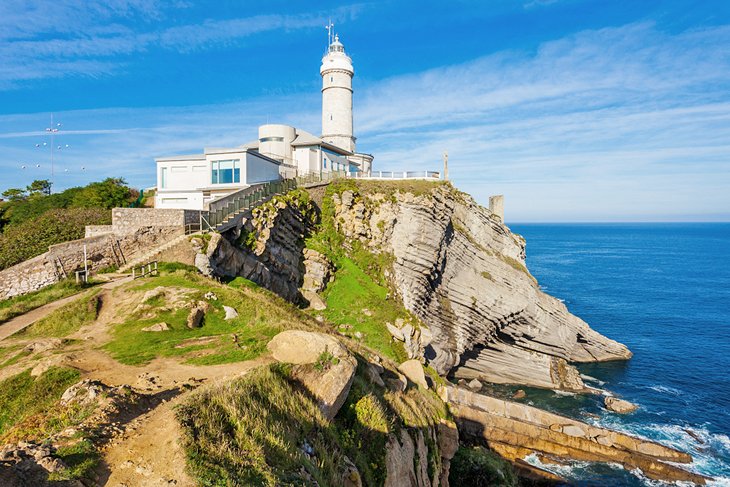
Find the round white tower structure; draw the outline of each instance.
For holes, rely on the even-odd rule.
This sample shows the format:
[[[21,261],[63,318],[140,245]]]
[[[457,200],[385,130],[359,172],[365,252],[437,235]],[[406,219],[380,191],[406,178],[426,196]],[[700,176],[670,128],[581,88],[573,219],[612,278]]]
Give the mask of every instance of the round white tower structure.
[[[354,75],[354,71],[351,59],[345,52],[343,45],[336,34],[328,47],[328,51],[322,60],[320,71],[323,80],[322,95],[322,140],[354,153],[355,149],[355,138],[353,134],[353,124],[352,79]]]

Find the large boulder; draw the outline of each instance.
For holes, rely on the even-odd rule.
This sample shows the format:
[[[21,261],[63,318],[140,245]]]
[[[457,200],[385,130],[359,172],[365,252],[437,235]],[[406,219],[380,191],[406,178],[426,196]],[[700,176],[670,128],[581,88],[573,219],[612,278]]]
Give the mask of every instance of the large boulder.
[[[340,342],[333,337],[322,333],[310,332],[299,330],[288,330],[278,334],[269,342],[268,347],[275,359],[281,362],[296,364],[292,374],[317,400],[319,408],[328,419],[333,419],[345,401],[353,381],[357,367],[357,362]]]
[[[410,381],[424,388],[428,388],[422,364],[417,360],[413,359],[402,363],[398,367],[399,371],[403,373]]]
[[[268,343],[267,347],[277,361],[282,362],[296,364],[315,364],[323,353],[328,353],[338,358],[347,356],[348,354],[344,346],[336,339],[329,335],[321,333],[298,330],[287,330],[278,334]]]

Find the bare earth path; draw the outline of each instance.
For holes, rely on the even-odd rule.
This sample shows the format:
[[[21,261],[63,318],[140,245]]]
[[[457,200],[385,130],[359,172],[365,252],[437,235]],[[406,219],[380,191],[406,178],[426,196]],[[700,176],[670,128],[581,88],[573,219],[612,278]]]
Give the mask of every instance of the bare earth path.
[[[99,478],[99,484],[111,487],[162,486],[192,487],[198,484],[185,473],[185,454],[179,442],[180,430],[173,408],[193,392],[186,392],[160,405],[126,425],[124,433],[107,444],[102,453],[102,462],[97,471]],[[252,361],[205,368],[204,374],[195,374],[218,381],[229,379],[243,374],[267,361],[258,359]]]
[[[25,313],[10,320],[0,326],[0,341],[27,327],[51,313],[53,311],[84,296],[86,292],[81,292],[55,301]],[[113,289],[131,280],[131,276],[111,281],[100,286],[103,289]]]

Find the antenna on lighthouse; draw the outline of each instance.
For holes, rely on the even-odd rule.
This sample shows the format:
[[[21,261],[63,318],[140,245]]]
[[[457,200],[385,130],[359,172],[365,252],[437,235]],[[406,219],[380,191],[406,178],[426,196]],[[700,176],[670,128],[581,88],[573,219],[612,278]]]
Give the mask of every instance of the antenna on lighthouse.
[[[331,19],[328,19],[328,23],[326,27],[328,31],[328,47],[332,44],[332,40],[334,31],[334,25],[331,21]]]

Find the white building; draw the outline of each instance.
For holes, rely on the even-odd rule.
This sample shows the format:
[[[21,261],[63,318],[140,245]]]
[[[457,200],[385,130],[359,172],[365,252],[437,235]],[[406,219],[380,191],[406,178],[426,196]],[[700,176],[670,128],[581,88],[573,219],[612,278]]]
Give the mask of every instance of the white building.
[[[352,62],[336,34],[330,41],[320,69],[323,83],[322,94],[322,136],[318,137],[306,131],[285,125],[269,124],[260,126],[257,140],[232,148],[205,149],[202,154],[157,158],[157,191],[154,206],[161,208],[194,209],[199,210],[206,209],[209,202],[254,184],[278,179],[332,171],[367,174],[371,172],[373,155],[355,152],[355,138],[353,132],[352,78],[354,74]]]

